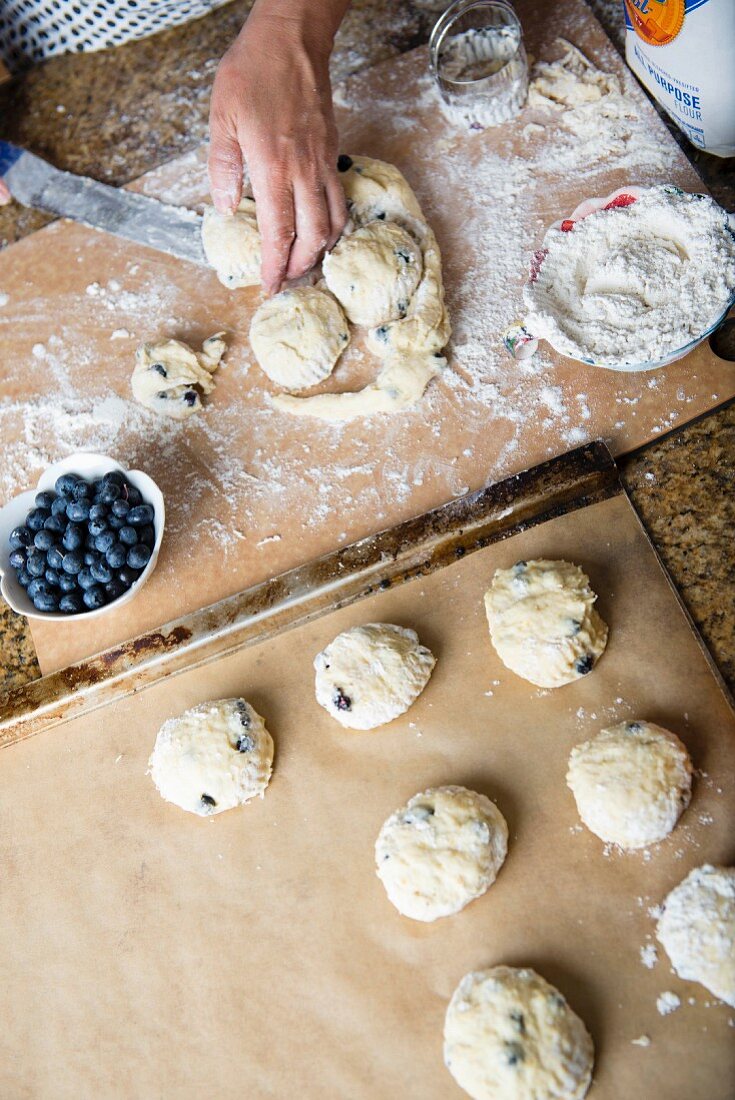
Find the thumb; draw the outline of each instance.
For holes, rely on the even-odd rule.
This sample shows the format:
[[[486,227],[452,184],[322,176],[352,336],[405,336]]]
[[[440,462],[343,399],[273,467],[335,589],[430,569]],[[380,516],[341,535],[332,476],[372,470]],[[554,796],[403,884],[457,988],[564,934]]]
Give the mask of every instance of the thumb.
[[[243,173],[243,160],[242,151],[238,141],[219,123],[212,121],[210,132],[210,143],[208,159],[208,170],[211,194],[215,208],[219,213],[228,214],[234,213],[238,206],[242,195]]]

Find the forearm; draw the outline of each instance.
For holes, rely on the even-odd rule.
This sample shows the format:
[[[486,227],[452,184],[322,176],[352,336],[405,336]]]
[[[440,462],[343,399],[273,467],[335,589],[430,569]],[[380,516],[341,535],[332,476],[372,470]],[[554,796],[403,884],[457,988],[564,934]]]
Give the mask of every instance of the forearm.
[[[296,39],[316,56],[321,55],[324,60],[328,60],[334,39],[351,0],[256,0],[247,21],[269,20],[289,39]]]

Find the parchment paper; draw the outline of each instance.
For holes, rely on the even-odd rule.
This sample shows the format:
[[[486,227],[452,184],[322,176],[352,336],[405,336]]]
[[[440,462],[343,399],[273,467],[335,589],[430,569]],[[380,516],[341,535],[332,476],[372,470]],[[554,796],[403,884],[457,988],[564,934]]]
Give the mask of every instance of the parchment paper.
[[[0,289],[9,299],[0,309],[1,433],[5,447],[0,496],[31,487],[44,464],[80,448],[101,451],[153,475],[167,499],[167,528],[156,572],[140,598],[86,625],[32,624],[42,671],[52,671],[324,553],[598,437],[617,454],[631,450],[735,395],[735,366],[716,358],[707,345],[666,370],[632,376],[582,366],[544,349],[532,363],[515,364],[501,346],[502,330],[522,312],[521,293],[530,257],[550,223],[571,212],[581,199],[629,184],[675,183],[699,191],[703,184],[582,0],[519,0],[529,53],[547,60],[559,52],[553,41],[561,33],[582,49],[598,67],[619,77],[632,117],[604,123],[593,137],[575,137],[560,115],[528,108],[513,123],[478,134],[459,130],[443,119],[424,48],[364,71],[335,89],[342,150],[386,158],[404,170],[438,236],[453,327],[448,370],[413,411],[335,426],[279,414],[268,402],[274,388],[254,362],[246,335],[261,292],[225,290],[211,273],[76,225],[59,222],[0,254]],[[219,329],[227,330],[229,349],[205,412],[183,425],[162,423],[131,400],[130,379],[136,342],[168,335],[197,343]],[[172,203],[200,207],[207,194],[204,154],[199,150],[144,177],[135,187]],[[373,378],[377,365],[358,338],[324,389],[351,389]]]
[[[735,1072],[732,1012],[698,986],[673,977],[664,954],[650,971],[639,958],[655,927],[649,911],[695,864],[733,860],[735,718],[627,500],[620,496],[547,523],[441,570],[198,671],[186,673],[104,710],[21,743],[4,753],[1,801],[0,1096],[38,1100],[77,1098],[314,1098],[460,1100],[461,1094],[442,1064],[442,1025],[448,999],[464,972],[495,963],[531,964],[561,989],[589,1026],[597,1052],[593,1100],[728,1100]],[[382,821],[411,795],[439,783],[463,783],[493,796],[510,824],[507,864],[488,893],[456,916],[426,926],[399,917],[374,873],[373,844]],[[570,747],[614,721],[632,717],[653,719],[682,735],[699,770],[692,804],[670,839],[640,854],[605,854],[602,843],[580,827],[564,775]],[[591,676],[552,693],[537,690],[502,668],[488,640],[481,598],[495,568],[538,555],[567,557],[587,569],[612,632],[606,654]],[[207,820],[195,818],[162,801],[144,772],[161,721],[201,700],[243,693],[265,716],[276,743],[275,774],[263,800]],[[312,658],[341,628],[372,619],[412,625],[439,658],[429,686],[408,714],[375,733],[345,732],[314,703]],[[668,1018],[658,1015],[655,999],[664,991],[676,992],[683,1005]],[[632,1044],[649,1035],[649,1048]]]

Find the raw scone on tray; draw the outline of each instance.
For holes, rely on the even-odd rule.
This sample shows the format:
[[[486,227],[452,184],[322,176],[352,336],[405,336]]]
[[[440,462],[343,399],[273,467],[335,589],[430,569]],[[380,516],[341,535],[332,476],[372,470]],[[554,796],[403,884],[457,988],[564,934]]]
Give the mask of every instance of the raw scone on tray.
[[[520,561],[510,568],[497,570],[484,600],[492,643],[503,664],[521,677],[543,688],[555,688],[574,681],[591,672],[606,647],[608,629],[594,607],[597,597],[590,587],[589,579],[579,567],[567,561],[538,560]]]
[[[488,797],[460,786],[444,786],[430,789],[414,796],[407,804],[388,818],[381,828],[375,847],[377,873],[390,900],[399,912],[412,919],[429,922],[458,912],[488,889],[495,880],[506,856],[508,831],[504,816]]]

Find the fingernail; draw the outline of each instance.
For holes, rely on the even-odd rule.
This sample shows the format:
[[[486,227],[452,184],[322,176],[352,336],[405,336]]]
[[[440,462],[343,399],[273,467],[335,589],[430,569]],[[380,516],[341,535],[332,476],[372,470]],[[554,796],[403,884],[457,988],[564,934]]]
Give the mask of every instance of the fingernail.
[[[234,214],[236,206],[235,197],[231,192],[221,188],[212,188],[212,198],[216,211],[221,214]]]

